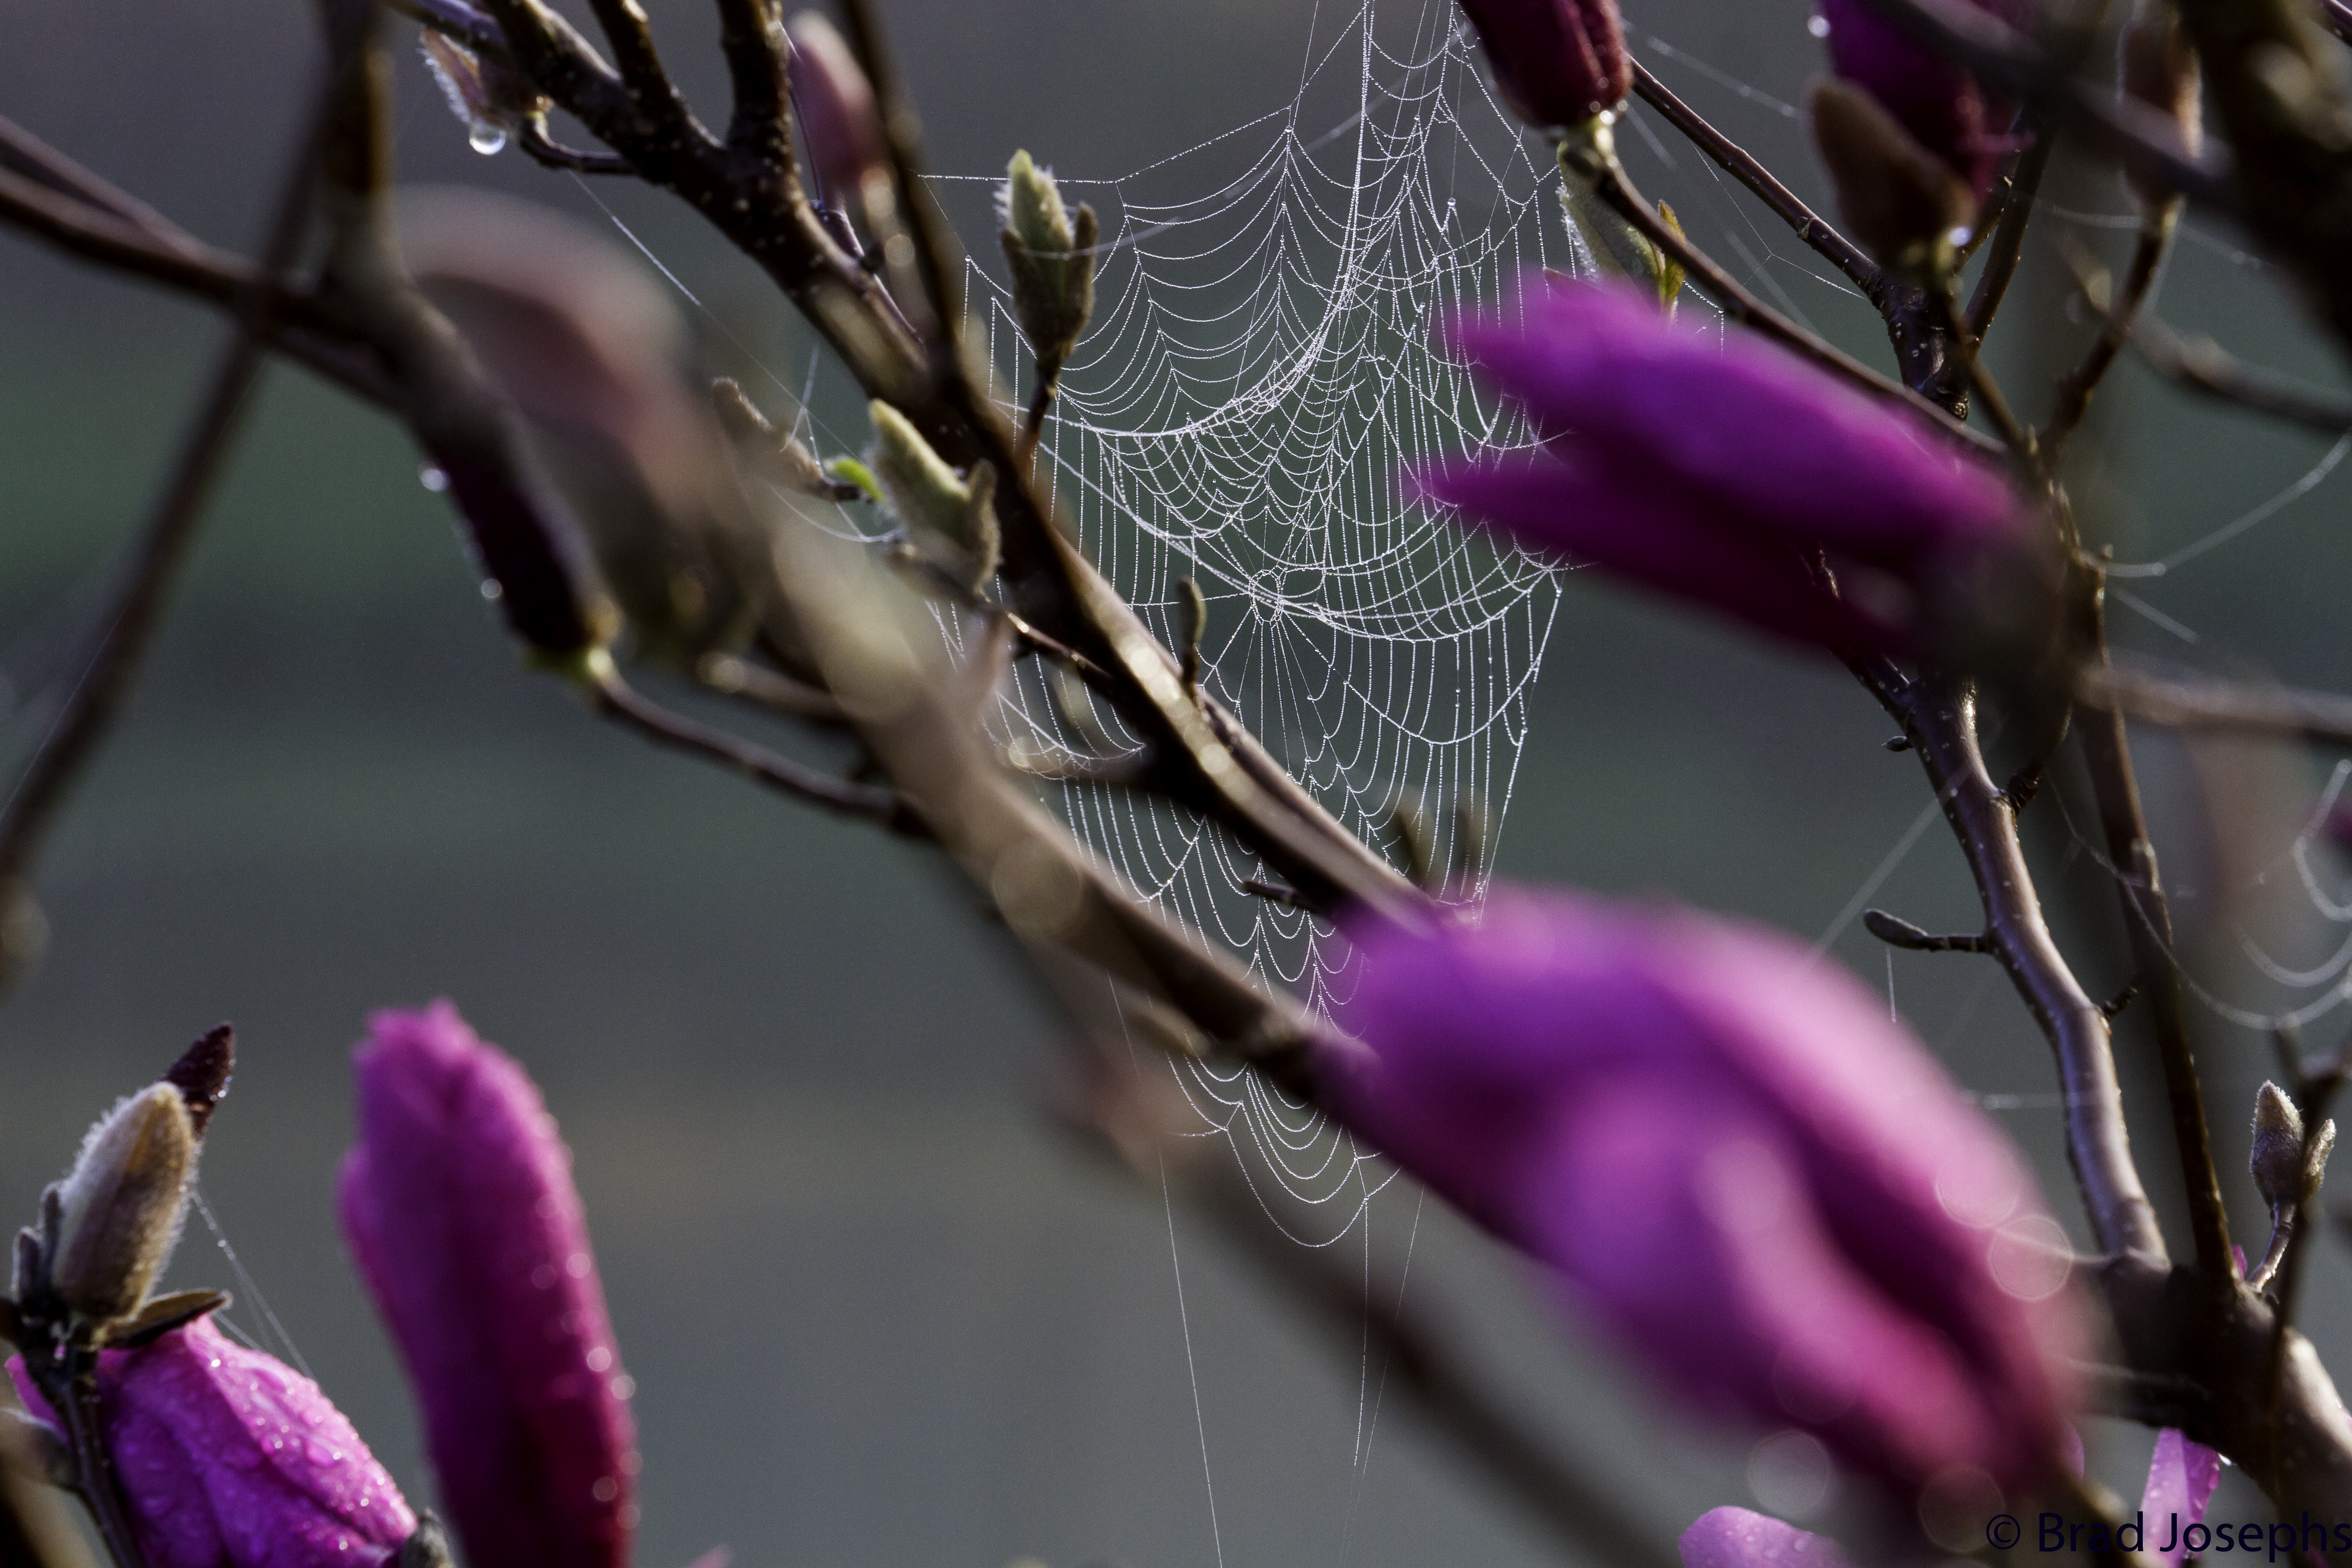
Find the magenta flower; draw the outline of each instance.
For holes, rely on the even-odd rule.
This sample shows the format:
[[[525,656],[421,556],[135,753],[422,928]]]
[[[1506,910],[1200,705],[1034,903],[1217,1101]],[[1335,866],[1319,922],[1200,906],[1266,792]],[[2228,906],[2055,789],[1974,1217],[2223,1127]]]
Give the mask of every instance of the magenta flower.
[[[265,1353],[233,1344],[206,1317],[137,1350],[101,1352],[99,1369],[100,1421],[148,1568],[383,1568],[417,1527],[417,1520],[390,1478],[317,1384]],[[16,1357],[7,1364],[26,1409],[61,1432],[62,1426]]]
[[[1987,193],[2001,155],[2010,149],[2005,124],[2011,106],[1987,98],[1974,78],[1913,38],[1865,0],[1819,0],[1819,17],[1828,27],[1828,47],[1833,71],[1864,89],[1895,116],[1920,144],[1964,177],[1979,201]],[[2019,28],[2031,27],[2032,0],[1973,0],[1978,7]]]
[[[617,1568],[627,1562],[637,1514],[633,1494],[638,1465],[628,1395],[565,1148],[535,1086],[514,1060],[479,1039],[446,999],[420,1012],[379,1012],[355,1058],[360,1138],[342,1171],[338,1204],[346,1239],[400,1349],[421,1403],[443,1502],[470,1562],[507,1568]]]
[[[1725,1506],[1704,1514],[1685,1531],[1678,1542],[1684,1568],[1852,1568],[1850,1560],[1834,1541],[1743,1508]]]
[[[2221,1458],[2217,1451],[2189,1439],[2178,1429],[2167,1428],[2158,1433],[2139,1513],[2144,1533],[2143,1548],[2151,1555],[2175,1568],[2189,1554],[2181,1535],[2189,1526],[2201,1522],[2221,1478]]]
[[[1694,600],[1784,637],[1842,650],[1909,651],[1923,639],[1924,594],[1958,558],[2010,544],[2019,534],[2019,511],[2005,481],[1991,468],[1958,454],[1906,414],[1869,398],[1767,343],[1677,323],[1630,289],[1523,279],[1514,314],[1469,315],[1446,324],[1447,342],[1530,416],[1543,445],[1535,455],[1434,466],[1411,476],[1416,495],[1450,505],[1527,546],[1582,559],[1652,588]],[[1847,593],[1834,597],[1817,584],[1802,556],[1815,546],[1831,552]]]
[[[2126,1552],[2143,1552],[2176,1568],[2188,1552],[2183,1535],[2189,1526],[2200,1523],[2219,1479],[2221,1460],[2216,1451],[2186,1438],[2178,1429],[2166,1428],[2159,1432],[2143,1499],[2137,1516],[2122,1523],[2123,1539],[2115,1544]],[[1834,1541],[1744,1508],[1726,1506],[1704,1513],[1679,1539],[1683,1568],[1851,1568],[1851,1561]],[[2069,1463],[2078,1476],[2083,1468],[2079,1437],[2074,1437]]]
[[[1579,125],[1621,104],[1631,88],[1631,70],[1616,0],[1460,0],[1462,10],[1477,29],[1498,89],[1516,113],[1534,126],[1548,128]]]
[[[1623,1348],[1701,1411],[1812,1431],[1851,1468],[1908,1489],[1963,1468],[2008,1489],[2031,1484],[2059,1461],[2083,1331],[2064,1279],[2063,1234],[2045,1214],[2023,1161],[1875,996],[1782,935],[1683,910],[1615,906],[1583,895],[1503,890],[1478,923],[1417,936],[1384,927],[1361,931],[1340,1021],[1361,1045],[1336,1048],[1324,1066],[1328,1102],[1342,1121],[1486,1226],[1556,1273],[1570,1302],[1601,1321]]]

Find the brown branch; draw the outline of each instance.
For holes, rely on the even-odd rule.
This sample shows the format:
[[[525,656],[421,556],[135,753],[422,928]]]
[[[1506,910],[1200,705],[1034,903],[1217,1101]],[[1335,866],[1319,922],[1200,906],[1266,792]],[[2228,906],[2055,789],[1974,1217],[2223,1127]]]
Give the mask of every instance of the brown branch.
[[[1906,683],[1888,667],[1864,665],[1857,671],[1900,725],[1924,766],[1976,883],[1986,916],[1984,938],[2055,1051],[2064,1100],[2067,1148],[2100,1251],[2162,1265],[2167,1256],[2162,1236],[2133,1160],[2105,1013],[2084,991],[2049,931],[2018,833],[2014,806],[1990,776],[1977,739],[1974,689],[1965,682],[1933,673]]]
[[[2290,734],[2322,744],[2352,748],[2352,696],[2289,688],[2261,688],[2203,679],[2168,679],[2110,663],[2086,668],[2078,678],[2076,695],[2081,703],[2173,727]]]
[[[586,688],[597,710],[635,730],[657,744],[703,757],[764,785],[841,816],[865,820],[910,837],[927,837],[927,826],[904,798],[892,789],[845,782],[649,701],[628,684],[609,658],[599,653],[586,661]]]
[[[2103,315],[2102,331],[2076,366],[2059,383],[2054,406],[2040,434],[2051,463],[2086,413],[2095,389],[2131,335],[2135,322],[2151,289],[2178,226],[2180,205],[2177,199],[2157,203],[2143,211],[2142,224],[2121,293],[2110,305],[2094,297],[2090,301]]]
[[[278,195],[264,254],[253,285],[237,300],[236,334],[219,360],[162,491],[133,547],[116,591],[95,622],[91,641],[61,708],[0,808],[0,989],[15,983],[38,954],[16,944],[36,939],[40,923],[16,916],[34,907],[31,878],[46,833],[129,696],[238,425],[267,352],[264,337],[273,287],[299,258],[315,197],[317,130],[321,113],[306,115]],[[68,200],[52,191],[38,190],[43,199]]]
[[[725,142],[736,154],[771,166],[791,165],[794,156],[790,114],[787,45],[781,20],[781,5],[772,0],[716,0],[720,24],[720,46],[730,74],[733,104]]]
[[[0,218],[87,261],[157,283],[236,313],[258,294],[264,303],[263,332],[270,346],[369,402],[382,404],[389,395],[380,370],[319,302],[293,291],[252,263],[205,245],[152,216],[143,223],[111,211],[7,167],[0,169]],[[0,146],[16,152],[41,144],[0,121]]]
[[[1637,195],[1615,156],[1595,143],[1563,146],[1563,163],[1575,160],[1568,177],[1586,179],[1602,201],[1683,268],[1690,281],[1717,302],[1728,317],[1866,392],[1910,408],[1953,442],[1985,453],[2000,453],[2001,444],[1956,420],[1948,411],[1915,391],[1876,373],[1765,305],[1660,218],[1654,208]]]
[[[2159,375],[2202,395],[2336,436],[2352,431],[2352,405],[2298,387],[2247,365],[2205,337],[2184,337],[2152,317],[2142,317],[2131,326],[2128,336],[2131,346]]]
[[[2226,1212],[2211,1155],[2210,1135],[2189,1041],[2169,915],[2154,848],[2148,837],[2123,717],[2117,710],[2085,710],[2077,727],[2082,751],[2093,784],[2140,992],[2150,1002],[2199,1265],[2209,1289],[2222,1289],[2234,1279]],[[2095,569],[2080,585],[2082,614],[2095,662],[2105,663],[2106,647],[2101,604],[2103,584]]]
[[[1874,303],[1881,303],[1886,277],[1866,254],[1809,207],[1748,153],[1700,116],[1637,61],[1633,63],[1634,93],[1658,111],[1704,153],[1740,182],[1804,242],[1852,280]]]
[[[1988,333],[2021,260],[2024,239],[2032,221],[2039,186],[2052,157],[2056,139],[2053,127],[2028,121],[2020,122],[2032,140],[2017,159],[2009,174],[2000,218],[1986,248],[1986,262],[1966,311],[1970,336],[1979,341]]]

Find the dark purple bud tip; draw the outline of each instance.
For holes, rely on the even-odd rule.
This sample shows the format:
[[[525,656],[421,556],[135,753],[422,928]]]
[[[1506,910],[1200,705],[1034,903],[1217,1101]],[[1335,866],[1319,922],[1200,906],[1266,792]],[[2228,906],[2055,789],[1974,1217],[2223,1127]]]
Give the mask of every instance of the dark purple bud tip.
[[[1624,47],[1622,24],[1615,0],[1461,0],[1461,8],[1478,31],[1499,90],[1518,116],[1538,127],[1565,127],[1582,123],[1616,108],[1631,89],[1631,64]]]
[[[225,1022],[206,1032],[186,1049],[163,1078],[179,1091],[188,1109],[194,1131],[201,1138],[217,1104],[228,1092],[235,1063],[235,1032],[232,1025]]]

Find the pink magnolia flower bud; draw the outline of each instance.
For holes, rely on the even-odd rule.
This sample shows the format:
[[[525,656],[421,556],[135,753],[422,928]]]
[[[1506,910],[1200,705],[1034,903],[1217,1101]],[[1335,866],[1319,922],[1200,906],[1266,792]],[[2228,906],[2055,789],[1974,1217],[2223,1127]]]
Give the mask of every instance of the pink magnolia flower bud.
[[[313,1383],[263,1352],[236,1346],[205,1318],[137,1350],[101,1352],[98,1374],[100,1425],[148,1568],[384,1568],[418,1526],[415,1514],[350,1424]],[[26,1408],[53,1427],[63,1428],[17,1357],[7,1363]]]
[[[1685,910],[1616,906],[1584,895],[1502,890],[1478,923],[1417,936],[1381,927],[1361,932],[1341,1022],[1361,1045],[1334,1047],[1322,1074],[1328,1103],[1341,1121],[1476,1220],[1555,1272],[1570,1302],[1598,1320],[1633,1358],[1699,1411],[1812,1432],[1848,1465],[1907,1492],[1928,1485],[2029,1487],[2059,1463],[2083,1329],[2067,1281],[2064,1234],[2045,1213],[2023,1160],[1865,988],[1780,934]]]
[[[1529,416],[1545,442],[1539,455],[1426,468],[1412,477],[1417,494],[1451,505],[1529,547],[1574,555],[1656,589],[1694,599],[1782,636],[1840,648],[1902,649],[1921,640],[1927,608],[1922,596],[1957,558],[2009,546],[2021,535],[2018,504],[1997,471],[1958,454],[1910,416],[1759,341],[1676,322],[1632,289],[1524,279],[1513,312],[1461,317],[1444,329],[1450,345]],[[1850,592],[1833,599],[1814,582],[1800,555],[1810,547],[1827,547]]]
[[[1865,0],[1819,0],[1819,21],[1826,25],[1829,53],[1833,71],[1868,90],[1927,149],[1965,179],[1979,201],[1986,195],[2001,154],[2009,149],[2005,122],[2011,111],[2008,104],[1989,100],[1974,78],[1911,37]],[[2021,29],[2031,27],[2032,0],[1973,0],[1979,8]]]
[[[881,122],[872,89],[851,50],[830,22],[816,12],[802,12],[790,21],[789,87],[806,141],[806,153],[828,203],[845,212],[859,212],[868,183],[884,174],[887,165]]]
[[[2140,1512],[2147,1536],[2140,1548],[2174,1568],[2191,1554],[2180,1534],[2189,1527],[2201,1522],[2220,1479],[2221,1462],[2218,1451],[2189,1439],[2179,1429],[2166,1428],[2159,1431],[2145,1488]]]
[[[355,1058],[360,1140],[342,1170],[338,1205],[346,1239],[400,1349],[425,1412],[428,1444],[446,1511],[470,1562],[507,1568],[617,1568],[627,1562],[636,1518],[635,1430],[623,1374],[566,1150],[535,1086],[517,1062],[478,1038],[446,1000],[418,1012],[379,1012]]]
[[[1769,1516],[1740,1507],[1719,1507],[1701,1516],[1680,1537],[1679,1547],[1684,1568],[1852,1568],[1851,1561],[1834,1542]]]
[[[1619,106],[1631,89],[1631,70],[1616,0],[1461,0],[1461,8],[1478,31],[1497,87],[1515,112],[1531,124],[1546,128],[1578,125]]]

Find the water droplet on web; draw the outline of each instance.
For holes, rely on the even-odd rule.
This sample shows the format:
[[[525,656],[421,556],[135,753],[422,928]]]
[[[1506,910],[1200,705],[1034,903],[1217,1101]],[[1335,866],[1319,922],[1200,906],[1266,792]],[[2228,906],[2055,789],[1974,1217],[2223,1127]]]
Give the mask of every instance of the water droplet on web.
[[[473,151],[486,156],[494,155],[502,151],[508,142],[508,134],[502,128],[486,121],[475,121],[469,131],[468,142]]]
[[[426,464],[420,468],[418,475],[419,481],[423,488],[431,492],[439,493],[446,491],[449,486],[449,479],[445,471],[434,465]]]
[[[1808,21],[1808,31],[1813,37],[1822,38],[1828,37],[1832,29],[1829,18],[1825,16],[1816,15]]]

